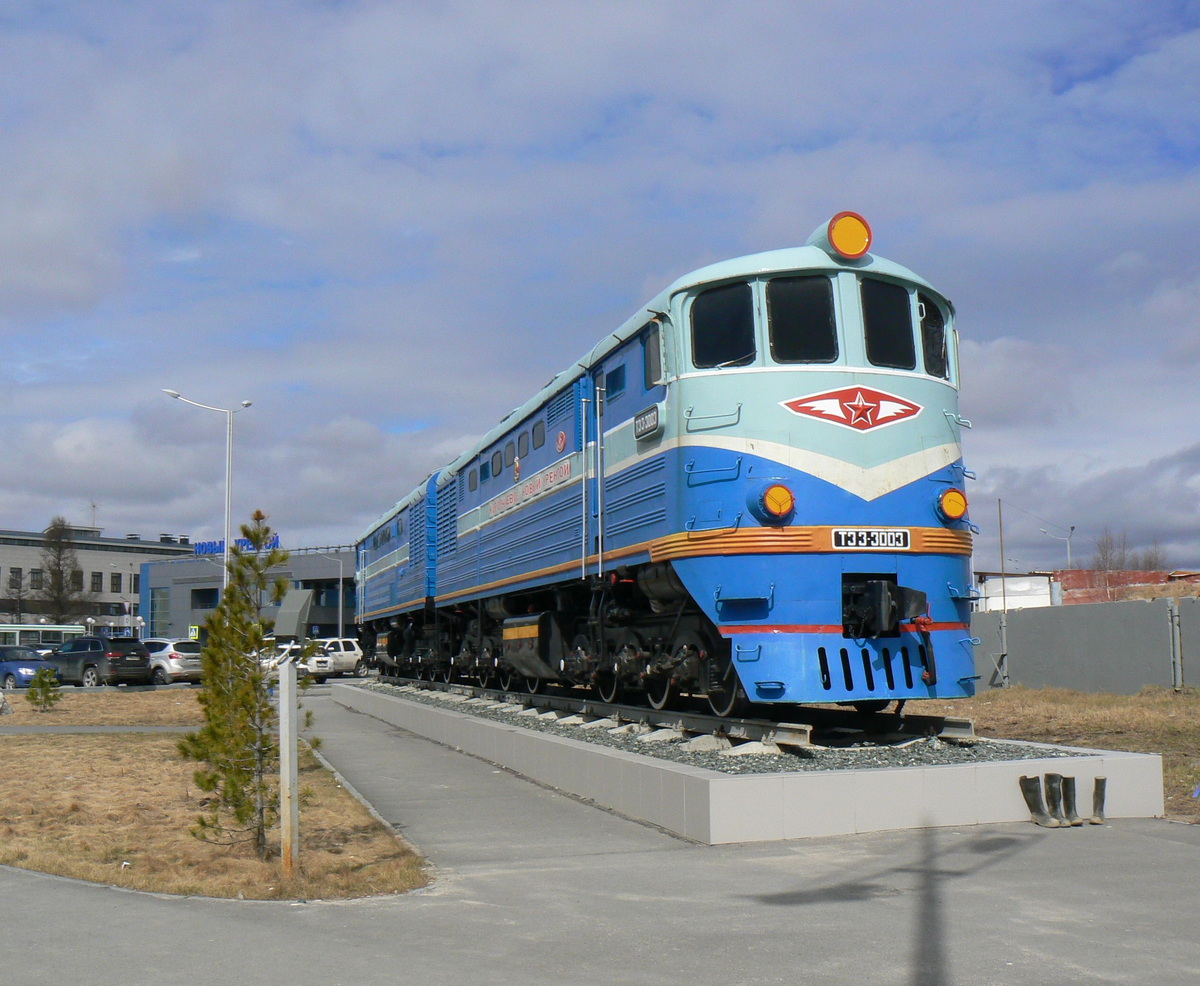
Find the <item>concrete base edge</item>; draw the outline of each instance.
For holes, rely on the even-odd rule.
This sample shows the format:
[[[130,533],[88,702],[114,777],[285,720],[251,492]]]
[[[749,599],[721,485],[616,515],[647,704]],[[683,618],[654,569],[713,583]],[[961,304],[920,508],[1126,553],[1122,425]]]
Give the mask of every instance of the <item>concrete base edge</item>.
[[[341,705],[509,769],[535,781],[705,844],[765,841],[925,827],[1027,821],[1030,815],[1019,790],[1018,777],[1052,771],[1077,777],[1081,813],[1090,812],[1093,778],[1107,776],[1107,817],[1161,817],[1164,813],[1162,759],[1157,755],[1079,749],[1077,757],[1038,758],[967,765],[730,775],[550,735],[345,684],[334,684],[330,695]]]

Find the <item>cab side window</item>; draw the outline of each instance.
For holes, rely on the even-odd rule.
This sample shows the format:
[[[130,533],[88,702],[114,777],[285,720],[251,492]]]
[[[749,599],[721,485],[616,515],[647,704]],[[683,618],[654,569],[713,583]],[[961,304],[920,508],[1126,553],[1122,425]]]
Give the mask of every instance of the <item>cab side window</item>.
[[[662,378],[661,337],[657,324],[652,322],[642,342],[643,350],[644,388],[647,392],[658,385]]]
[[[498,450],[493,453],[491,460],[491,473],[493,477],[497,477],[502,473],[504,466],[502,452]]]
[[[861,286],[862,312],[866,338],[866,357],[872,365],[907,370],[916,369],[916,358],[909,290],[901,285],[871,278],[862,278]]]
[[[925,369],[928,374],[945,379],[949,376],[945,330],[945,321],[941,309],[933,299],[922,293],[918,293],[918,313],[920,318],[922,343]]]
[[[707,290],[696,296],[691,307],[692,348],[694,365],[699,368],[745,365],[753,361],[756,355],[752,290],[748,283],[734,283]]]

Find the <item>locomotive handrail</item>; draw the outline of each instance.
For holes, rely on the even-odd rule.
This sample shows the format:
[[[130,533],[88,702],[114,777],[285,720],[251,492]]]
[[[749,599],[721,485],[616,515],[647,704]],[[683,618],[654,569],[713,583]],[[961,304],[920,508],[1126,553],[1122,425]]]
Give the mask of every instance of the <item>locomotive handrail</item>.
[[[730,530],[736,530],[739,526],[744,512],[739,512],[736,516],[731,528],[722,527],[718,527],[696,531],[694,526],[698,519],[694,514],[684,525],[685,530],[689,535],[696,534],[712,533],[715,536],[719,536]]]
[[[740,413],[743,406],[743,402],[738,402],[734,410],[726,412],[720,412],[715,414],[701,415],[694,414],[694,405],[685,409],[683,413],[687,428],[690,432],[692,422],[712,420],[720,418],[732,418],[732,420],[716,425],[704,426],[708,428],[716,428],[740,423]]]
[[[964,590],[957,587],[948,581],[947,588],[951,597],[957,599],[962,599],[974,601],[983,597],[978,591],[968,588]]]
[[[771,582],[769,586],[769,591],[767,595],[743,595],[722,597],[722,585],[718,584],[715,588],[714,593],[714,601],[718,606],[723,603],[735,602],[758,601],[766,601],[769,609],[774,606],[775,583]]]
[[[963,417],[958,413],[948,410],[944,410],[943,412],[947,419],[963,428],[972,429],[973,425],[971,421]]]
[[[728,472],[733,472],[733,478],[736,478],[740,472],[740,466],[743,460],[743,456],[738,456],[732,465],[701,469],[695,469],[696,459],[689,460],[684,467],[684,472],[689,476],[695,476],[709,474]]]

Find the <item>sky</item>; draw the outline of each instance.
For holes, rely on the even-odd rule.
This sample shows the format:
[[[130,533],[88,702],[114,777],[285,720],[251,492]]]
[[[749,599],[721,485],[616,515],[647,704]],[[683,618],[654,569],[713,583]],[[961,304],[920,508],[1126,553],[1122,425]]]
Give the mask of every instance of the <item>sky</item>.
[[[0,527],[40,530],[57,513],[112,533],[222,535],[225,420],[167,398],[162,387],[221,408],[254,402],[235,418],[234,518],[264,509],[287,546],[351,543],[373,519],[681,274],[718,259],[802,243],[815,226],[845,208],[869,218],[876,252],[916,270],[955,301],[961,337],[965,450],[980,570],[999,567],[995,501],[1004,499],[1007,568],[1062,567],[1069,527],[1077,562],[1106,528],[1140,549],[1158,541],[1173,567],[1200,565],[1200,2],[595,2],[95,2],[0,1],[0,448]]]

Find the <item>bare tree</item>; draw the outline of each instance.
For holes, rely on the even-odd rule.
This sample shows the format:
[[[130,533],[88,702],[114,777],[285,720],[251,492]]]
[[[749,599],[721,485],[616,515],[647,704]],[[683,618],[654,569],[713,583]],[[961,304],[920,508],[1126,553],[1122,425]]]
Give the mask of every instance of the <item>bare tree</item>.
[[[52,519],[44,534],[42,556],[43,574],[43,588],[38,595],[46,612],[55,622],[62,623],[82,612],[90,597],[84,590],[78,561],[74,550],[71,529],[64,517],[59,516]]]
[[[1140,551],[1135,551],[1131,554],[1130,563],[1132,569],[1143,571],[1160,571],[1167,568],[1167,560],[1166,553],[1156,538],[1150,547]]]
[[[1101,571],[1118,571],[1126,569],[1129,558],[1127,537],[1124,531],[1117,538],[1106,526],[1096,541],[1096,549],[1092,557],[1089,567],[1094,570]]]
[[[27,608],[29,594],[26,575],[21,569],[11,569],[7,581],[8,598],[13,617],[13,622],[18,624],[22,622],[22,618]]]
[[[1117,537],[1106,526],[1096,541],[1096,549],[1090,561],[1089,568],[1099,571],[1158,571],[1164,569],[1167,564],[1166,553],[1157,540],[1153,541],[1152,546],[1143,550],[1129,549],[1127,532],[1123,530]]]

